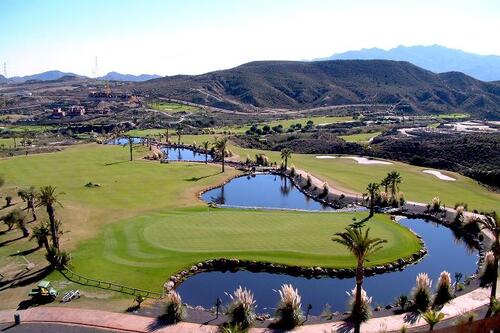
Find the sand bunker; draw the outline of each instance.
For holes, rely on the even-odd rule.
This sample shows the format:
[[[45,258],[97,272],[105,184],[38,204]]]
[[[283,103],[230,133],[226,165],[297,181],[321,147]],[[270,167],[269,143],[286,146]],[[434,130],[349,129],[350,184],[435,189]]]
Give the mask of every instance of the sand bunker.
[[[439,171],[435,170],[423,170],[423,172],[429,174],[433,175],[438,178],[442,180],[450,181],[454,181],[457,179],[448,176],[444,174]]]
[[[337,157],[333,156],[316,156],[317,159],[334,159]]]
[[[375,164],[384,165],[389,165],[393,164],[393,163],[386,161],[371,159],[366,158],[364,157],[360,157],[351,156],[347,157],[341,157],[344,158],[352,159],[358,162],[358,164],[362,164],[371,165]]]

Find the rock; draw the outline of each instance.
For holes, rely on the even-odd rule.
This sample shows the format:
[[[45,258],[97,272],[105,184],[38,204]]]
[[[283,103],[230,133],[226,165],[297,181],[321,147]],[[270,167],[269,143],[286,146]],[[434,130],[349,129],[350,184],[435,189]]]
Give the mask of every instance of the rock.
[[[196,266],[192,266],[190,270],[192,272],[197,272],[198,271],[198,267]]]
[[[175,284],[173,281],[169,281],[165,284],[165,288],[168,290],[170,290],[174,288]]]
[[[393,306],[389,304],[390,305],[388,305],[384,308],[388,310],[393,308]]]

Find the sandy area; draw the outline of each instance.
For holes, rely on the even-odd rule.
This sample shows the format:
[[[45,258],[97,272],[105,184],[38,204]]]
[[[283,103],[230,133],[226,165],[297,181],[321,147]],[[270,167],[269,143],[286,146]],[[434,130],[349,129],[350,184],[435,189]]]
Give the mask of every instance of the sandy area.
[[[433,175],[438,178],[442,180],[449,181],[455,181],[456,179],[451,177],[444,174],[439,171],[435,170],[423,170],[423,172],[429,174]]]
[[[393,163],[386,161],[371,159],[370,159],[363,157],[350,156],[346,157],[342,157],[340,158],[345,158],[352,159],[358,162],[358,164],[362,164],[371,165],[376,164],[385,165],[389,165],[393,164]]]
[[[332,156],[316,156],[317,159],[334,159],[338,157]]]

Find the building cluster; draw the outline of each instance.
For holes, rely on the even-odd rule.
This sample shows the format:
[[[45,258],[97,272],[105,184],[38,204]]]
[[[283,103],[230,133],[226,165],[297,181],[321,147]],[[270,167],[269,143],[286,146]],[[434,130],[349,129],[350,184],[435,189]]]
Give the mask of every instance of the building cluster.
[[[85,107],[80,105],[73,105],[69,107],[67,111],[66,111],[59,107],[60,108],[54,108],[52,111],[51,118],[55,119],[59,119],[68,116],[72,117],[85,115],[86,111]]]

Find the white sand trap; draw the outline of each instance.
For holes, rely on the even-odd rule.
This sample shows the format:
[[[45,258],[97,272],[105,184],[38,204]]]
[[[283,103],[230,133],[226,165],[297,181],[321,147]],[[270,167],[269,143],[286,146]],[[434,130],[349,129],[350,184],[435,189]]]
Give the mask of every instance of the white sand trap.
[[[423,172],[429,174],[433,175],[442,180],[450,181],[454,181],[457,179],[448,176],[444,174],[439,171],[435,170],[423,170]]]
[[[351,156],[347,157],[341,157],[344,158],[352,159],[358,162],[358,164],[362,164],[371,165],[375,164],[384,165],[389,165],[393,164],[393,163],[386,161],[371,159],[366,158],[364,157],[360,157]]]
[[[332,156],[316,156],[317,159],[334,159],[338,157]]]

